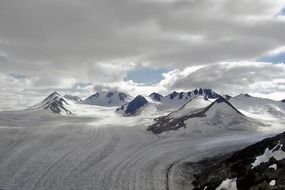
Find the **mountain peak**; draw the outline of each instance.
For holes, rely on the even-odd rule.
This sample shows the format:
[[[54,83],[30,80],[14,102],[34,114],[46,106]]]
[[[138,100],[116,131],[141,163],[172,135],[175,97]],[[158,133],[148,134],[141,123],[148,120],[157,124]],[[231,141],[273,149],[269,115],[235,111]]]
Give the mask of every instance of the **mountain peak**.
[[[126,104],[121,106],[121,107],[117,109],[117,112],[121,112],[126,115],[137,115],[141,109],[142,108],[147,104],[148,104],[148,102],[145,97],[144,97],[140,95],[137,96],[130,102]]]
[[[92,105],[103,106],[111,107],[112,106],[120,106],[130,101],[132,97],[129,95],[123,92],[115,91],[104,91],[100,92],[97,92],[94,94],[86,98],[83,102],[83,103]]]
[[[207,99],[203,96],[197,96],[192,99],[181,108],[179,110],[172,112],[166,116],[160,117],[154,120],[157,121],[147,129],[155,133],[160,133],[171,130],[176,130],[182,127],[186,128],[187,126],[191,128],[192,125],[197,125],[197,118],[201,122],[205,122],[205,126],[209,128],[209,130],[214,130],[213,126],[209,125],[219,126],[223,126],[223,128],[227,129],[229,123],[235,121],[236,126],[239,127],[239,123],[243,124],[247,122],[247,120],[241,112],[237,109],[227,100],[224,97],[220,96],[212,103]],[[228,119],[223,119],[226,115]],[[201,105],[206,107],[201,108]],[[221,130],[219,127],[217,130]],[[191,118],[196,118],[195,120]],[[201,120],[198,118],[203,118]]]
[[[39,104],[36,107],[40,109],[44,108],[45,110],[49,110],[53,112],[54,113],[61,113],[69,114],[73,113],[68,109],[65,107],[69,106],[69,104],[62,95],[61,96],[58,92],[54,91]]]
[[[161,101],[164,96],[161,95],[161,94],[154,92],[150,94],[149,97],[150,97],[154,100],[157,101]]]

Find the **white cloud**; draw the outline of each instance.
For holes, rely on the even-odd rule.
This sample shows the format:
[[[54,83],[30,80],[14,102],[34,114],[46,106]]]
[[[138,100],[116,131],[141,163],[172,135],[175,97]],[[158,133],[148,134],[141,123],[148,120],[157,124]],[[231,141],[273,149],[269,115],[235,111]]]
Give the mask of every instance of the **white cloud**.
[[[221,63],[213,64],[201,67],[199,69],[195,68],[193,71],[186,74],[185,70],[189,70],[189,67],[180,71],[179,70],[171,71],[163,76],[166,78],[159,83],[167,89],[176,89],[187,90],[200,87],[207,88],[211,88],[215,90],[219,93],[232,95],[236,95],[239,93],[248,93],[259,96],[271,98],[279,100],[285,98],[285,64],[275,64],[260,62],[223,62]],[[191,66],[190,70],[192,70]]]
[[[0,11],[0,72],[9,78],[9,74],[13,73],[26,76],[26,79],[21,79],[23,85],[18,88],[28,91],[42,91],[55,88],[75,90],[74,86],[78,83],[111,86],[117,85],[121,88],[144,92],[148,89],[166,91],[175,86],[181,87],[190,83],[182,84],[185,77],[203,71],[205,81],[193,80],[196,85],[210,84],[218,89],[223,91],[233,86],[237,88],[236,91],[242,90],[241,83],[249,88],[257,89],[256,85],[248,86],[249,82],[256,81],[246,76],[241,76],[240,80],[236,80],[234,75],[221,77],[214,69],[217,62],[222,62],[235,60],[244,61],[251,61],[269,54],[284,51],[285,37],[285,18],[280,15],[276,16],[285,5],[283,0],[270,1],[266,0],[242,0],[238,1],[226,0],[132,0],[110,1],[86,0],[82,1],[72,0],[24,0],[10,0],[1,2]],[[176,70],[165,75],[165,79],[157,86],[147,87],[123,80],[128,71],[142,66],[153,68],[171,68]],[[218,77],[223,78],[236,84],[227,85],[215,84],[206,77],[207,73],[216,73]],[[1,77],[2,89],[13,91],[17,88],[16,81]],[[259,75],[263,78],[271,77],[271,68],[275,73],[275,67],[263,67],[254,75]],[[227,71],[232,70],[228,65],[235,64],[235,62],[227,63],[224,69],[220,63],[218,69]],[[93,88],[81,90],[84,96]],[[269,72],[268,76],[262,71],[263,69]],[[190,69],[202,67],[193,71],[188,71]],[[208,67],[214,70],[205,72]],[[259,82],[260,86],[269,86]],[[261,93],[270,93],[264,89]],[[275,82],[273,86],[282,85]],[[251,67],[257,69],[256,64]],[[271,90],[275,89],[267,87]]]

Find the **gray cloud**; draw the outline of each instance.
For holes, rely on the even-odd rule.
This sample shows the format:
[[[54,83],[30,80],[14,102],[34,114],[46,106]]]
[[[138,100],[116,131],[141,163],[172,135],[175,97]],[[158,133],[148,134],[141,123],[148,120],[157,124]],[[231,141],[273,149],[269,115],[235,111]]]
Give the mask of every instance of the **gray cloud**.
[[[71,88],[78,83],[88,83],[98,84],[103,83],[108,86],[115,84],[121,84],[124,77],[128,71],[142,66],[155,68],[162,67],[176,68],[182,70],[186,67],[198,65],[208,65],[223,61],[234,60],[253,60],[276,48],[284,46],[285,40],[283,32],[285,28],[285,17],[275,15],[284,7],[284,2],[280,0],[273,1],[263,0],[256,1],[252,0],[233,1],[229,0],[109,0],[102,1],[96,0],[24,0],[0,1],[0,74],[8,76],[12,73],[26,76],[29,83],[26,89],[32,89]],[[7,86],[15,84],[7,81],[1,82]]]
[[[249,93],[259,95],[264,95],[272,98],[277,95],[278,96],[274,98],[280,99],[284,98],[285,92],[285,64],[274,64],[259,62],[226,62],[222,63],[214,64],[194,69],[189,68],[182,71],[176,70],[176,71],[165,74],[165,79],[160,84],[168,89],[180,89],[185,90],[202,87],[205,88],[210,88],[214,89],[218,92],[223,94],[236,95],[239,93]]]

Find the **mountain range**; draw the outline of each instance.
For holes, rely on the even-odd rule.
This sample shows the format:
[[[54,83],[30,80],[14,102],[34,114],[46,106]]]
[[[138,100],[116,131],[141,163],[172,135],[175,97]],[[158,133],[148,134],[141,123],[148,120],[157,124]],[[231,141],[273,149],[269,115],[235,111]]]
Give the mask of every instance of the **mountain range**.
[[[248,94],[240,94],[233,97],[226,95],[220,95],[210,89],[199,88],[186,92],[177,92],[175,91],[165,96],[155,92],[147,96],[139,95],[134,98],[126,93],[117,91],[111,91],[97,92],[83,100],[80,97],[71,95],[62,95],[57,92],[53,92],[41,102],[33,107],[41,109],[49,110],[54,113],[63,114],[72,114],[72,108],[76,105],[90,105],[116,108],[116,112],[125,116],[138,116],[145,108],[152,106],[162,117],[156,118],[154,124],[148,128],[150,130],[157,133],[180,128],[185,128],[189,122],[195,120],[190,118],[202,117],[204,122],[210,122],[215,125],[220,117],[226,117],[236,124],[241,122],[245,123],[249,120],[247,116],[254,117],[260,115],[267,115],[268,117],[281,118],[285,118],[285,104],[281,101],[277,101],[254,97]],[[240,122],[236,122],[238,117]],[[238,111],[242,109],[242,113]],[[224,125],[228,125],[226,122]]]

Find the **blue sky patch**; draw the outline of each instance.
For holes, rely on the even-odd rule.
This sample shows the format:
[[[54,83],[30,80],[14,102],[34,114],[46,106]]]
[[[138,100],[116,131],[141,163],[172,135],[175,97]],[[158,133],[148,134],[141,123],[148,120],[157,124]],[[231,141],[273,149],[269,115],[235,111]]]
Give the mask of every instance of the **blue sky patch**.
[[[134,70],[128,72],[126,77],[125,80],[132,80],[137,83],[152,84],[154,84],[160,82],[163,78],[162,74],[167,72],[170,70],[168,69],[163,68],[159,69],[145,68],[142,68]]]
[[[265,56],[258,60],[259,61],[274,63],[285,63],[285,52],[284,52],[282,53],[281,53],[274,55]]]
[[[285,7],[283,7],[277,15],[277,16],[280,15],[285,15]]]

